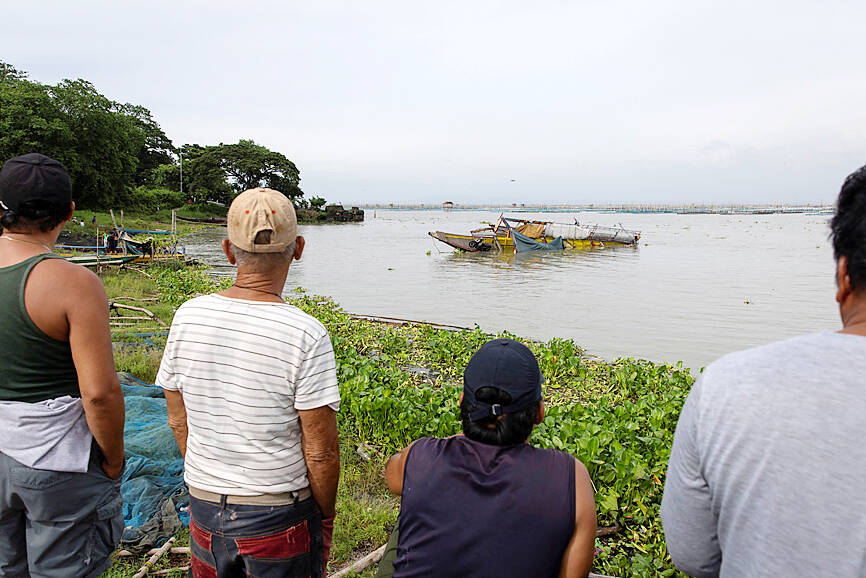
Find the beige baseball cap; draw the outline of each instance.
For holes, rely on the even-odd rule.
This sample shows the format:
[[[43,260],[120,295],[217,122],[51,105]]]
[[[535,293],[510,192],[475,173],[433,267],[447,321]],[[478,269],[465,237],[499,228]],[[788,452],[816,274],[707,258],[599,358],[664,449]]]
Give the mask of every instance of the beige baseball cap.
[[[228,236],[233,245],[245,251],[253,253],[269,253],[280,252],[294,242],[297,236],[297,219],[293,205],[285,195],[275,190],[266,188],[255,188],[244,191],[236,197],[229,208],[227,220]],[[253,242],[260,231],[271,231],[270,242],[265,244]]]

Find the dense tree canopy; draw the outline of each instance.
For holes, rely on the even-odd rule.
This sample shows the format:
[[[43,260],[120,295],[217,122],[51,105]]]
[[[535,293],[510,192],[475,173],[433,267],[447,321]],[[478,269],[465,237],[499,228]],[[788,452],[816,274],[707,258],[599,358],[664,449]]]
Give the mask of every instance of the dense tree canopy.
[[[65,80],[55,85],[44,85],[27,79],[25,74],[3,63],[0,75],[0,158],[4,159],[30,152],[39,152],[58,159],[66,165],[73,183],[74,198],[83,207],[109,206],[117,196],[133,184],[140,162],[139,157],[147,153],[145,134],[134,118],[124,113],[121,106],[100,94],[89,82],[82,80]]]
[[[299,187],[299,172],[295,164],[280,153],[272,151],[250,140],[241,140],[236,144],[223,144],[207,147],[202,151],[194,150],[191,162],[191,191],[206,190],[223,198],[250,188],[265,186],[280,191],[293,200],[300,198],[303,194]],[[227,183],[228,187],[218,191],[218,182]]]
[[[117,103],[100,94],[87,80],[64,80],[55,85],[42,84],[28,79],[27,74],[0,60],[0,161],[29,152],[39,152],[62,161],[70,173],[75,200],[82,208],[110,208],[116,203],[130,203],[134,196],[150,188],[180,191],[180,158],[183,159],[183,192],[205,199],[228,201],[242,190],[258,186],[266,186],[283,192],[297,204],[303,204],[299,172],[295,164],[283,155],[249,140],[211,146],[187,145],[177,150],[148,110],[138,105]]]

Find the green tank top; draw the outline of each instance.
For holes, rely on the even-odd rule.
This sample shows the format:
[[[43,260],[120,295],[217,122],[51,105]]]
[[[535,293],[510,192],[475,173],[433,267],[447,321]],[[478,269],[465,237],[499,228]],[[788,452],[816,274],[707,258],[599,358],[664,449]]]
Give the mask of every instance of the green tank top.
[[[24,289],[28,276],[35,265],[47,258],[60,258],[52,254],[44,254],[29,258],[12,266],[0,268],[0,341],[0,400],[33,403],[66,395],[80,397],[77,375],[68,342],[59,341],[47,335],[37,327],[26,311],[24,299]]]

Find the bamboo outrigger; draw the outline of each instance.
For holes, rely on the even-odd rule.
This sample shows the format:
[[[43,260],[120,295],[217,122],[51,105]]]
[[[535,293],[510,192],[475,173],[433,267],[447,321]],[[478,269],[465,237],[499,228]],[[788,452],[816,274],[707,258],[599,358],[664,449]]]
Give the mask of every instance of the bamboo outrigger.
[[[640,231],[629,230],[621,227],[610,227],[598,225],[567,224],[542,221],[533,221],[500,216],[496,224],[471,231],[470,234],[457,234],[438,231],[427,232],[431,237],[457,249],[470,252],[480,252],[494,250],[521,250],[515,247],[514,231],[531,239],[540,244],[550,244],[561,236],[563,246],[570,249],[600,247],[607,245],[636,245],[641,235]]]

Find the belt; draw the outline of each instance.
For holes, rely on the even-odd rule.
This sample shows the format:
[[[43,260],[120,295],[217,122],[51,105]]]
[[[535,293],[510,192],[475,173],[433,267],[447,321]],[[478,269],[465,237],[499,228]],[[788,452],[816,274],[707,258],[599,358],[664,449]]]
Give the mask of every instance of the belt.
[[[197,499],[215,503],[223,503],[239,505],[256,505],[273,506],[290,505],[307,499],[313,496],[309,486],[298,490],[274,494],[244,495],[246,496],[218,494],[189,486],[189,494],[193,497]]]

